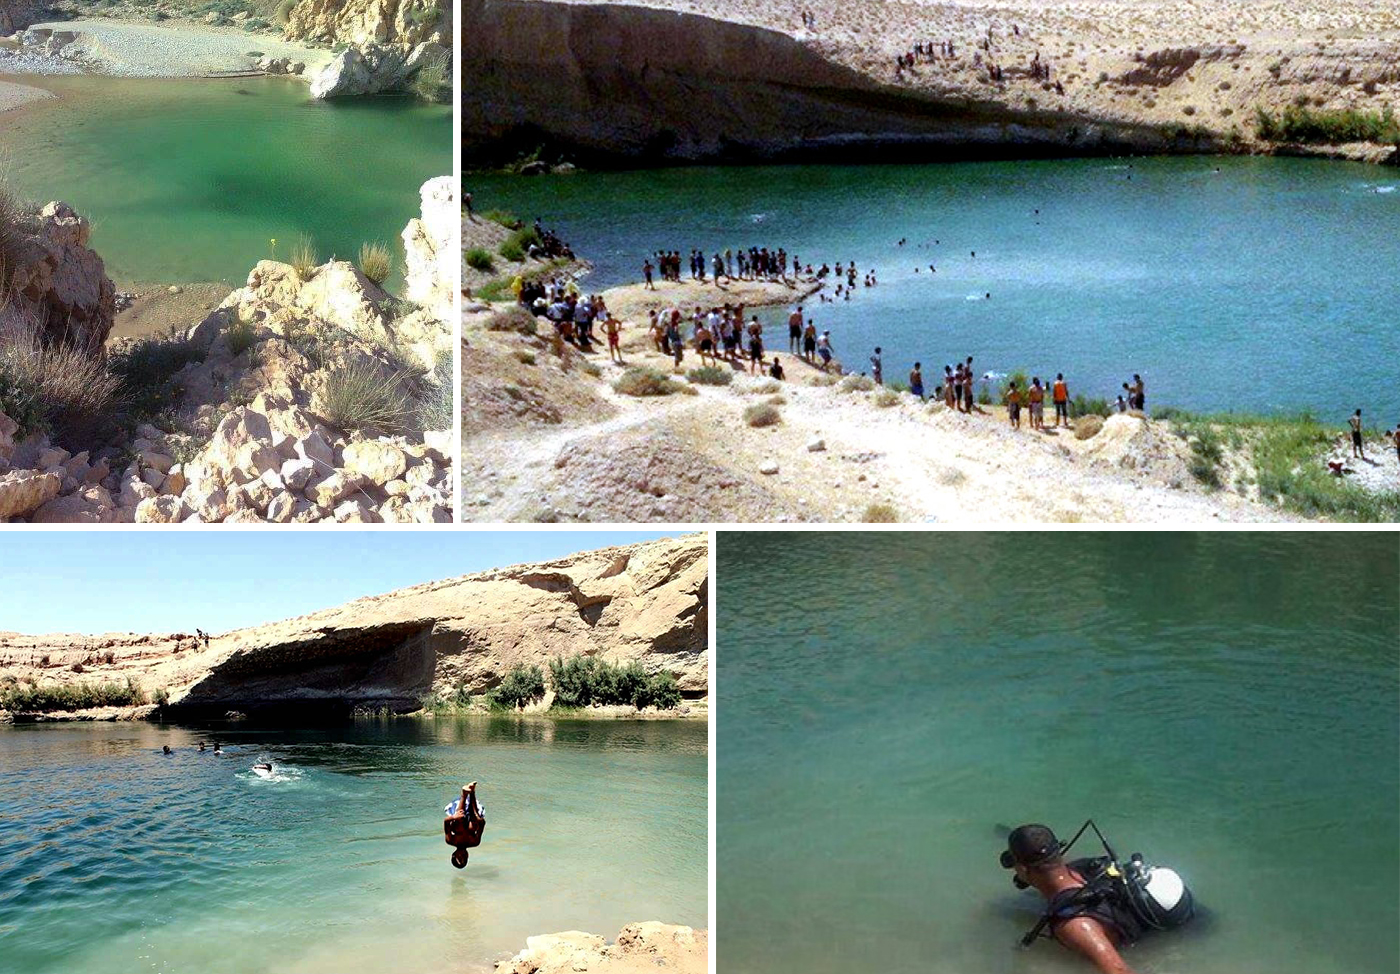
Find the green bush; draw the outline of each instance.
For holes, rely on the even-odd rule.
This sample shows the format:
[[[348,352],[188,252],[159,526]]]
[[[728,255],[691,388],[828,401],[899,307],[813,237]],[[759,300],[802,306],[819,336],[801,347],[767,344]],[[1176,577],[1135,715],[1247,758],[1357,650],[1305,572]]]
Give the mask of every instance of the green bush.
[[[664,396],[680,392],[684,387],[655,369],[640,366],[627,369],[614,385],[615,390],[622,394],[639,397]]]
[[[513,262],[520,262],[524,260],[528,252],[529,247],[539,243],[539,236],[532,227],[514,230],[499,247],[499,253],[506,259]]]
[[[468,267],[484,272],[491,272],[495,267],[490,253],[483,248],[478,247],[466,251],[464,258]]]
[[[358,265],[363,274],[377,285],[383,285],[393,271],[394,259],[389,248],[384,244],[378,241],[362,243],[360,248]]]
[[[567,659],[555,658],[549,662],[550,683],[555,693],[555,706],[568,708],[598,705],[630,705],[638,707],[655,706],[661,709],[672,709],[680,703],[681,696],[673,674],[665,671],[650,677],[637,661],[616,666],[589,656],[576,655]]]
[[[444,53],[429,58],[415,73],[410,82],[410,89],[415,96],[424,101],[436,103],[451,100],[451,78],[450,57]]]
[[[1291,104],[1277,115],[1261,107],[1256,110],[1256,131],[1260,138],[1276,142],[1324,143],[1331,144],[1360,141],[1400,144],[1400,122],[1389,105],[1380,111],[1355,109],[1319,110]]]
[[[387,370],[372,363],[361,361],[347,367],[330,371],[322,391],[321,406],[324,417],[330,424],[343,431],[361,430],[392,434],[406,432],[411,429],[416,405],[409,386],[410,375],[401,370]]]
[[[492,701],[504,706],[515,707],[530,703],[544,696],[546,688],[543,670],[537,665],[528,666],[518,665],[511,669],[503,680],[492,692],[491,697]]]
[[[416,413],[417,417],[417,428],[425,431],[452,429],[454,420],[453,373],[452,356],[450,352],[440,352],[428,381],[424,385],[424,394],[417,399]]]
[[[538,326],[536,317],[526,309],[517,304],[503,310],[495,312],[484,324],[485,329],[489,331],[507,331],[529,336],[536,335]]]
[[[112,433],[122,412],[121,380],[108,370],[102,358],[67,343],[45,343],[34,329],[0,339],[0,409],[19,425],[21,434],[47,433],[55,443],[75,449],[88,448]]]
[[[781,414],[778,408],[765,402],[751,405],[745,408],[743,416],[745,422],[749,427],[760,428],[776,425],[781,422]]]
[[[242,354],[257,343],[257,330],[255,325],[250,321],[239,319],[227,327],[225,334],[225,341],[231,355],[236,357]]]
[[[734,381],[734,369],[718,368],[713,365],[704,365],[704,367],[691,369],[686,374],[686,382],[693,382],[697,385],[728,385]]]
[[[288,22],[291,10],[296,6],[298,0],[279,0],[275,12],[274,17],[277,23],[285,25]]]
[[[514,213],[497,209],[491,209],[480,214],[482,219],[496,223],[509,229],[516,230],[521,228],[523,223]]]
[[[178,392],[171,384],[172,377],[189,364],[203,361],[205,354],[203,349],[180,334],[173,327],[165,335],[142,338],[109,355],[108,370],[119,379],[122,397],[135,417],[145,419],[160,415],[177,404]]]
[[[900,400],[900,396],[898,392],[888,389],[878,389],[872,397],[872,401],[875,406],[882,408],[887,408],[892,407],[898,404]]]
[[[1101,398],[1078,397],[1071,401],[1072,415],[1077,416],[1095,415],[1106,418],[1112,414],[1112,407],[1108,400]]]
[[[16,712],[38,712],[67,711],[110,706],[136,706],[146,703],[146,697],[140,686],[128,678],[124,685],[115,682],[35,685],[16,685],[0,689],[0,709]]]
[[[308,280],[313,276],[320,262],[319,257],[313,242],[309,236],[303,235],[298,238],[289,256],[289,263],[294,269],[300,279],[304,281]]]

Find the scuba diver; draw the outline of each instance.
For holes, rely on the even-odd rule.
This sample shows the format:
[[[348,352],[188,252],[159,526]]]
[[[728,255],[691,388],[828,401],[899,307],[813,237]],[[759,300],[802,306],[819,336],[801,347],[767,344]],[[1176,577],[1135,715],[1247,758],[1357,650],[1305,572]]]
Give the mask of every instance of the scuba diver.
[[[486,822],[484,807],[477,801],[475,793],[477,782],[462,786],[461,797],[446,806],[443,825],[446,843],[456,848],[450,860],[457,869],[465,868],[469,856],[468,849],[479,846]]]
[[[1047,901],[1046,909],[1034,927],[1020,940],[1027,947],[1044,934],[1087,957],[1104,974],[1135,974],[1118,951],[1151,929],[1171,929],[1186,923],[1194,914],[1194,900],[1179,876],[1171,869],[1146,865],[1140,854],[1134,854],[1124,866],[1097,827],[1090,819],[1069,842],[1062,845],[1049,827],[1038,824],[1021,825],[1008,835],[1008,849],[1001,854],[1001,866],[1016,871],[1013,881],[1018,889],[1035,888]],[[1107,855],[1066,861],[1065,854],[1085,830],[1092,827]]]

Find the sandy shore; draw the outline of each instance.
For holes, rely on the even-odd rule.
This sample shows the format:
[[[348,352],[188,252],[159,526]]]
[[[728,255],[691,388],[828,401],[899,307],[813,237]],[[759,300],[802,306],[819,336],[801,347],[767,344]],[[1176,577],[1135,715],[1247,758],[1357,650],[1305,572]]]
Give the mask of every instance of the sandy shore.
[[[1235,493],[1206,491],[1189,475],[1190,449],[1168,423],[1131,416],[1113,417],[1096,436],[1080,440],[1071,430],[1012,431],[1000,406],[967,416],[905,394],[881,394],[829,374],[787,352],[786,335],[769,335],[769,351],[782,359],[788,378],[783,384],[726,364],[734,379],[725,386],[689,385],[692,394],[639,398],[619,394],[612,386],[624,368],[610,361],[604,348],[585,355],[567,345],[559,355],[547,337],[484,330],[489,313],[474,313],[464,318],[463,377],[464,416],[463,507],[465,520],[827,522],[864,520],[876,509],[903,522],[1192,522],[1289,520],[1281,510]],[[680,370],[650,347],[642,322],[649,304],[713,304],[716,288],[688,282],[649,292],[636,285],[604,292],[610,308],[626,309],[625,365],[645,365],[684,380],[684,372],[701,364],[689,349]],[[748,408],[767,402],[777,407],[781,422],[755,429],[744,419]],[[793,294],[784,288],[768,295],[768,303],[789,303]],[[750,292],[749,303],[757,306],[764,296]]]
[[[0,80],[0,113],[7,112],[31,103],[55,97],[53,93],[38,87]]]
[[[17,58],[5,49],[0,49],[0,72],[69,73],[74,66],[87,73],[135,77],[196,77],[215,73],[255,70],[258,58],[265,55],[305,62],[308,74],[325,64],[335,55],[329,50],[310,47],[265,34],[253,34],[237,29],[182,23],[166,26],[98,19],[49,22],[33,25],[38,28],[77,32],[79,36],[57,56],[38,60],[25,53]]]
[[[234,288],[228,284],[214,283],[197,283],[174,286],[178,289],[173,293],[168,285],[118,285],[118,290],[133,295],[131,304],[117,313],[108,341],[110,345],[115,340],[147,337],[166,334],[173,328],[186,328],[192,323],[201,321],[221,303]]]

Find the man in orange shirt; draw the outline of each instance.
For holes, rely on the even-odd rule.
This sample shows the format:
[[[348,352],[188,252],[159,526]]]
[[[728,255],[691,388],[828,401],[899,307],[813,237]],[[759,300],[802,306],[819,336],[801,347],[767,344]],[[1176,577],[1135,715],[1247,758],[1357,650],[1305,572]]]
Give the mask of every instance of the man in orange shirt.
[[[1070,426],[1068,414],[1068,396],[1067,385],[1064,380],[1062,373],[1058,373],[1052,388],[1052,397],[1055,409],[1055,428],[1060,428],[1062,418],[1066,427]]]

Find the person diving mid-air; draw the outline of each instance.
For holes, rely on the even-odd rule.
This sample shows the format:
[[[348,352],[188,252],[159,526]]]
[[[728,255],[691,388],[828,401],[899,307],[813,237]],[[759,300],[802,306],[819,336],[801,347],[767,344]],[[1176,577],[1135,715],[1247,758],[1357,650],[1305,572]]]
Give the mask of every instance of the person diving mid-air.
[[[1061,844],[1051,829],[1041,824],[1025,824],[1009,832],[1007,850],[1001,853],[1001,866],[1015,871],[1014,882],[1019,889],[1034,888],[1048,903],[1035,927],[1022,938],[1022,946],[1028,946],[1044,934],[1088,958],[1102,974],[1135,974],[1118,949],[1132,943],[1149,930],[1171,929],[1186,923],[1195,913],[1193,897],[1178,875],[1169,868],[1148,866],[1138,853],[1123,865],[1091,820],[1067,843]],[[1090,826],[1103,844],[1107,856],[1066,860],[1065,853]]]
[[[479,846],[486,822],[484,807],[476,800],[476,781],[462,787],[461,796],[446,807],[443,825],[446,843],[456,848],[450,860],[457,869],[465,868],[469,856],[468,849]]]

